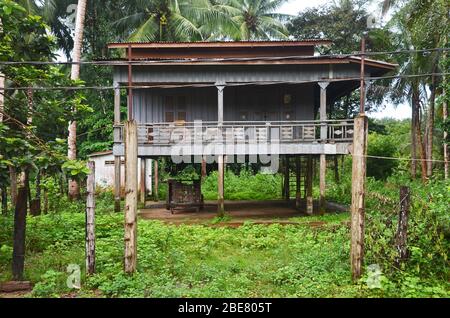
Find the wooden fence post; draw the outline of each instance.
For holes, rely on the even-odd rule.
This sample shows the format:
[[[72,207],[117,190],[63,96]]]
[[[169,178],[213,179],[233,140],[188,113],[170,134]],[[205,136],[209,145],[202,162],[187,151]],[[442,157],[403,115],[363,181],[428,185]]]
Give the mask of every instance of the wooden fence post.
[[[399,254],[396,262],[399,266],[402,261],[406,260],[408,256],[407,243],[407,239],[408,219],[410,207],[410,189],[407,187],[400,187],[400,208],[399,215],[398,228],[396,236],[396,246]]]
[[[364,115],[360,115],[355,120],[354,129],[352,175],[352,193],[351,216],[351,259],[352,277],[356,282],[361,276],[364,257],[364,233],[365,201],[366,158],[367,152],[368,118]]]
[[[28,196],[26,187],[22,184],[18,190],[18,194],[16,200],[14,222],[13,250],[12,270],[13,278],[15,280],[22,280],[23,276],[25,253],[25,242],[26,226],[27,204],[27,200]]]
[[[89,276],[95,273],[95,162],[92,161],[88,163],[88,167],[91,171],[87,178],[87,189],[86,212],[86,272]]]
[[[125,124],[125,161],[126,165],[125,180],[125,192],[126,196],[125,203],[125,234],[124,236],[125,246],[124,269],[126,273],[134,273],[136,269],[137,257],[137,185],[138,146],[137,141],[137,125],[135,121],[127,121]]]

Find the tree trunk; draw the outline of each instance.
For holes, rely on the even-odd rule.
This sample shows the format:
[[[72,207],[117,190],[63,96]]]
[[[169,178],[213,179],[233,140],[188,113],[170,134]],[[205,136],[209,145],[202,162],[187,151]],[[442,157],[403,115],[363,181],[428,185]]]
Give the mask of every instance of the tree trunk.
[[[444,137],[443,135],[444,143],[444,173],[445,179],[448,179],[449,169],[449,163],[448,146],[447,144],[448,134],[447,130],[444,130]],[[447,101],[445,101],[443,105],[443,118],[444,122],[446,122],[448,117],[448,108]]]
[[[419,150],[421,165],[421,170],[422,182],[425,183],[427,182],[427,174],[426,153],[426,149],[422,139],[420,113],[419,113],[417,117],[416,124],[417,142],[419,146]]]
[[[412,179],[415,179],[417,175],[417,125],[417,121],[419,105],[419,97],[418,88],[413,88],[412,100],[412,104],[411,106],[412,110],[411,129],[411,173]]]
[[[339,169],[338,157],[336,154],[334,157],[333,155],[334,165],[334,172],[335,182],[338,183],[340,182]]]
[[[13,245],[13,249],[12,272],[14,280],[22,280],[23,278],[24,263],[25,253],[25,235],[26,225],[27,203],[28,190],[26,186],[28,177],[28,173],[23,171],[18,193],[17,202],[15,206],[14,227]]]
[[[46,189],[44,189],[44,214],[48,214],[49,210],[48,192],[48,190]]]
[[[400,192],[400,207],[398,227],[396,235],[396,247],[398,252],[398,256],[396,260],[396,265],[399,266],[402,262],[406,260],[408,256],[407,243],[408,218],[410,207],[410,189],[407,187],[401,187]]]
[[[0,89],[0,123],[4,121],[3,120],[4,114],[3,116],[4,108],[4,89]],[[3,74],[1,72],[0,74],[0,87],[3,88],[4,88],[5,84],[5,78]],[[1,24],[1,19],[0,21],[0,26]]]
[[[433,165],[432,159],[433,157],[433,146],[434,126],[435,108],[436,86],[436,76],[432,76],[431,91],[429,106],[428,119],[427,125],[428,127],[427,143],[426,144],[427,147],[426,152],[426,158],[428,161],[426,162],[427,168],[427,176],[429,179],[432,175]]]
[[[16,168],[11,166],[9,168],[10,172],[10,176],[11,200],[11,204],[14,206],[17,202],[17,175]]]
[[[30,195],[29,197],[30,201],[30,214],[33,216],[37,216],[41,214],[41,191],[40,187],[41,175],[41,171],[38,171],[36,177],[36,196],[33,200]]]
[[[30,88],[28,88],[26,92],[28,105],[27,124],[27,126],[31,126],[33,122],[34,100],[33,102],[34,97],[34,93],[32,89]]]
[[[81,59],[82,46],[84,29],[85,14],[86,10],[87,0],[78,0],[74,44],[73,57],[72,59],[74,63],[79,63]],[[77,156],[76,142],[77,138],[77,125],[75,121],[69,123],[68,150],[68,156],[69,160],[76,160]],[[80,193],[79,186],[76,180],[72,179],[69,182],[69,198],[73,200],[75,199],[79,199]],[[78,80],[80,77],[80,64],[72,64],[71,75],[71,80]]]
[[[87,189],[86,212],[86,272],[89,276],[95,273],[95,162],[92,161],[88,163],[88,167],[91,172],[88,176],[87,181]]]

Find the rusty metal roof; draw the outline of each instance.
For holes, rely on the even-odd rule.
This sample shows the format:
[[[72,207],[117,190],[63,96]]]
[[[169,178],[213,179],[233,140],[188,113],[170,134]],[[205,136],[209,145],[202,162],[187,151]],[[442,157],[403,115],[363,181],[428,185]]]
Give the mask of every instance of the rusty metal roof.
[[[175,59],[159,58],[133,58],[133,65],[250,65],[269,65],[267,64],[284,65],[311,64],[345,64],[352,63],[361,64],[361,58],[357,56],[350,56],[346,55],[340,56],[318,56],[299,56],[277,57],[235,58],[216,58],[212,59],[206,58],[179,58]],[[393,70],[398,67],[398,65],[382,61],[366,58],[364,63],[368,66],[389,70]],[[108,59],[98,60],[96,61],[113,62],[115,66],[128,65],[128,60],[125,58],[121,58],[117,59]]]
[[[133,48],[190,48],[194,47],[209,48],[232,47],[272,47],[295,46],[305,46],[328,45],[332,44],[332,41],[324,39],[309,39],[305,40],[300,40],[296,41],[292,40],[260,41],[218,41],[210,42],[206,41],[188,42],[113,42],[108,44],[108,48],[127,48],[130,46]]]

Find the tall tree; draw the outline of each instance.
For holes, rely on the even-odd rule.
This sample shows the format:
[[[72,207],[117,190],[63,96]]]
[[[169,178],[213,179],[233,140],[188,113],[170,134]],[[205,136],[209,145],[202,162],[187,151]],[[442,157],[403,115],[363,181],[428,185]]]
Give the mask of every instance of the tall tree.
[[[78,4],[77,9],[75,30],[74,47],[72,59],[73,64],[72,65],[71,75],[71,79],[75,81],[80,78],[80,67],[82,48],[84,27],[86,8],[87,4],[87,0],[78,0]],[[68,150],[68,156],[69,160],[77,160],[77,125],[75,120],[69,123]],[[71,199],[75,199],[79,197],[80,193],[79,184],[75,179],[71,178],[69,182],[69,196]]]
[[[290,16],[288,15],[276,13],[276,10],[287,0],[224,0],[221,4],[231,8],[228,12],[231,16],[230,24],[226,25],[223,29],[223,36],[232,38],[234,40],[244,40],[242,41],[255,40],[288,39],[288,32],[283,22],[287,22]]]
[[[205,40],[209,38],[213,29],[217,26],[218,21],[225,21],[225,17],[223,13],[218,11],[213,2],[209,0],[193,0],[189,1],[183,0],[146,0],[142,1],[126,1],[123,6],[123,11],[125,15],[117,19],[114,25],[122,33],[124,37],[128,37],[132,41],[192,41]]]
[[[421,157],[422,178],[425,182],[432,174],[433,170],[432,166],[435,123],[435,105],[440,79],[435,73],[439,73],[441,60],[444,56],[438,51],[432,51],[428,53],[411,53],[406,56],[400,56],[398,61],[401,66],[402,73],[406,75],[429,73],[434,74],[429,77],[399,79],[394,81],[393,92],[399,96],[405,88],[410,87],[410,94],[405,95],[411,97],[412,117],[412,159],[416,160],[417,149]],[[429,1],[421,0],[412,0],[403,4],[395,15],[389,27],[396,30],[395,39],[397,45],[407,50],[412,49],[432,49],[445,46],[449,30],[447,19],[447,15],[449,11],[448,3],[444,0]],[[412,176],[415,177],[415,161],[412,162]]]

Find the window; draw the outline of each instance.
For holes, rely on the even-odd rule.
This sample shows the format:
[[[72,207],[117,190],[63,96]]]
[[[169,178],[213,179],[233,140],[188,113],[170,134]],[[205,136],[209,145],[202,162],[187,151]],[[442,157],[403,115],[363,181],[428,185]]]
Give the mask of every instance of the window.
[[[165,122],[174,122],[174,112],[165,112]]]
[[[178,112],[177,115],[177,120],[180,121],[184,121],[184,123],[187,119],[187,113],[184,111],[180,112]]]

